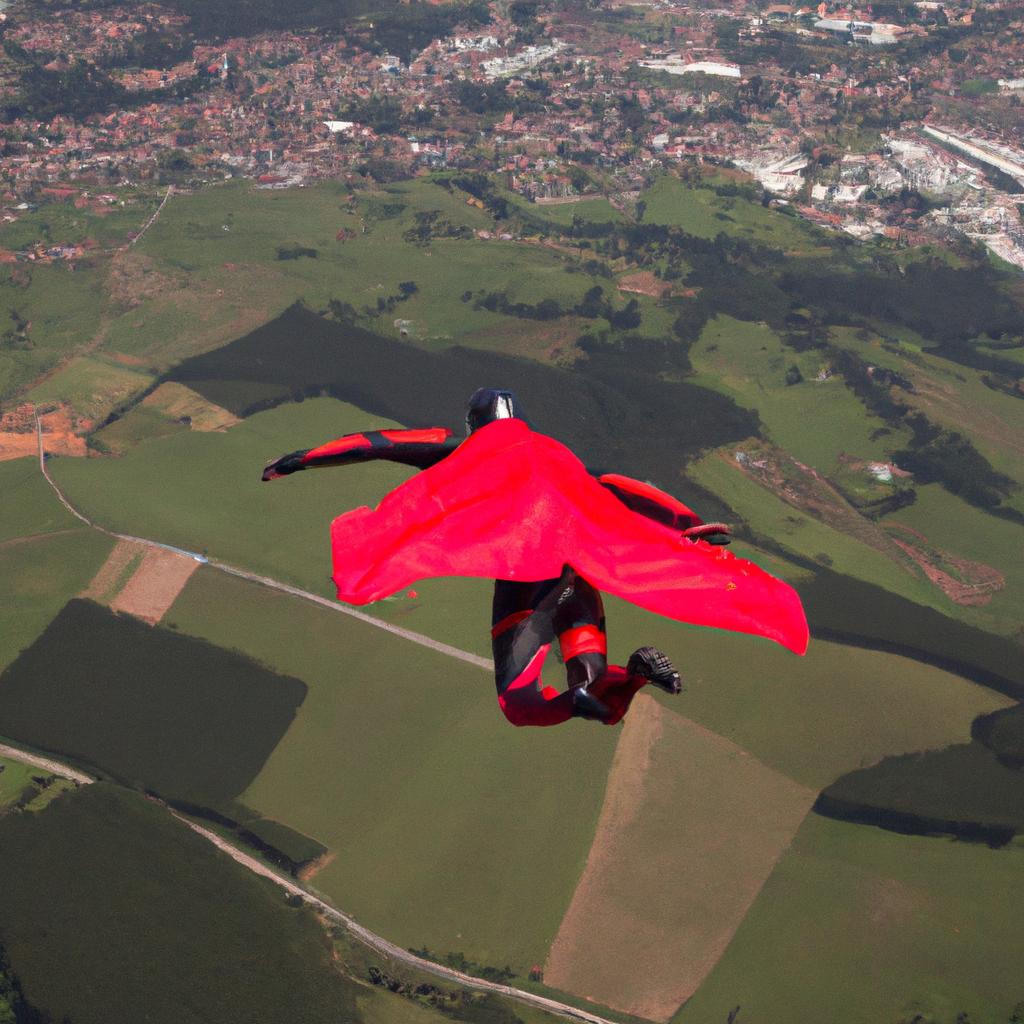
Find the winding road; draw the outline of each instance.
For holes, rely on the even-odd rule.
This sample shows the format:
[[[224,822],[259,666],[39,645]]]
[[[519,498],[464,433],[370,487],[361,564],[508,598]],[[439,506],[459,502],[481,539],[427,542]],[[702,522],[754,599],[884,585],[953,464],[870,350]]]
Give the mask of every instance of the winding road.
[[[289,893],[298,896],[330,920],[341,925],[360,942],[379,953],[421,971],[468,988],[497,994],[569,1019],[594,1024],[617,1024],[612,1021],[578,1007],[510,986],[487,981],[417,956],[364,927],[351,917],[310,892],[290,877],[283,876],[258,859],[236,848],[221,836],[167,808],[172,815],[247,869],[273,882]],[[46,465],[41,421],[36,415],[39,466],[43,476],[63,506],[82,523],[109,536],[186,555],[225,573],[286,593],[353,617],[409,641],[477,666],[490,672],[494,669],[491,661],[420,634],[382,621],[350,607],[309,592],[172,545],[109,530],[93,522],[72,505],[49,474]],[[29,754],[0,744],[0,754],[35,765],[84,785],[95,780],[91,777],[58,761]]]

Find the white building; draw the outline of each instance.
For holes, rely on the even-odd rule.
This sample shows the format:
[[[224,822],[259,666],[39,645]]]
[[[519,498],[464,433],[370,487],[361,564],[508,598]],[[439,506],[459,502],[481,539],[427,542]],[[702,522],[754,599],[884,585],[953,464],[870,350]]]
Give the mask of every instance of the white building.
[[[663,58],[640,61],[639,66],[650,69],[661,71],[673,75],[682,75],[690,73],[702,73],[715,76],[739,79],[741,75],[741,70],[738,66],[710,61],[684,62],[680,54],[674,54]]]

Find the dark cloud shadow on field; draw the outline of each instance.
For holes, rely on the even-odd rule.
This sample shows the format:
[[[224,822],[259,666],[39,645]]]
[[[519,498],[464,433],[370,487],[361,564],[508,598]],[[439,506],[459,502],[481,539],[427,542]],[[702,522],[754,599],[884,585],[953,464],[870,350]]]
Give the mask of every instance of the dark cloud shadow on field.
[[[154,791],[163,797],[214,808],[228,804],[248,787],[285,733],[306,696],[307,686],[300,680],[278,674],[239,653],[119,614],[88,600],[74,599],[66,605],[43,634],[0,675],[0,734],[30,746],[64,756],[125,783]]]

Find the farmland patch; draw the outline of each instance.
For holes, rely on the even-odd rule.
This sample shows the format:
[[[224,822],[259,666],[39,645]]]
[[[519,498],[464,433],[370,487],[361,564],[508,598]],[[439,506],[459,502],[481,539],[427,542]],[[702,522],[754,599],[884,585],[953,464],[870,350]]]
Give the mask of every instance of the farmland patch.
[[[288,1020],[325,1024],[357,1020],[354,998],[356,987],[336,972],[320,925],[309,911],[289,908],[276,888],[245,871],[158,807],[137,795],[100,783],[64,795],[36,814],[7,815],[0,823],[0,876],[19,883],[0,887],[0,918],[3,922],[3,946],[28,1002],[46,1011],[48,1018],[86,1024],[147,1020],[155,1024],[199,1024],[203,1021]]]
[[[614,752],[615,732],[582,722],[568,723],[553,743],[550,730],[512,729],[497,708],[491,674],[309,603],[204,569],[195,575],[167,616],[181,631],[250,653],[277,671],[303,678],[310,691],[290,730],[241,799],[248,807],[320,841],[336,855],[317,873],[314,885],[364,924],[404,946],[461,954],[478,964],[500,968],[508,963],[521,980],[545,956],[582,870],[598,819],[603,785]],[[456,604],[442,593],[437,600],[479,638],[487,635],[487,606]],[[559,686],[559,665],[550,665],[551,682]]]
[[[720,961],[691,1000],[673,1018],[674,1024],[720,1024],[739,1005],[739,1021],[763,1022],[828,1020],[833,1024],[922,1019],[950,1024],[956,1020],[1005,1021],[1021,999],[1019,902],[1006,897],[1018,886],[1022,864],[1021,849],[992,850],[979,844],[942,841],[849,824],[809,814]]]
[[[199,564],[194,558],[164,549],[147,547],[139,564],[123,587],[110,602],[110,607],[117,612],[127,612],[151,624],[159,623]]]
[[[660,1021],[668,1020],[682,1002],[690,997],[720,956],[813,802],[815,793],[770,769],[732,743],[665,709],[651,698],[640,695],[626,721],[587,866],[551,951],[544,977],[548,983],[628,1013]]]
[[[281,676],[238,654],[116,614],[92,602],[78,599],[69,602],[36,642],[26,650],[0,675],[0,715],[6,735],[25,744],[60,754],[107,773],[126,783],[141,785],[164,796],[212,806],[231,800],[249,784],[287,729],[305,695],[305,686],[296,679]]]

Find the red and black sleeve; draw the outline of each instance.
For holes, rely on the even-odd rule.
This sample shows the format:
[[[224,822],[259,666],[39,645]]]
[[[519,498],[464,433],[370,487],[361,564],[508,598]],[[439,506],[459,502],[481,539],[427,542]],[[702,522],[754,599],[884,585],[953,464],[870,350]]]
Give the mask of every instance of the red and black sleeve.
[[[622,503],[635,512],[680,532],[685,536],[695,540],[706,540],[714,544],[725,544],[729,542],[729,528],[723,523],[706,523],[692,510],[682,502],[650,484],[617,474],[603,474],[598,477],[599,482],[616,496]]]
[[[376,460],[386,460],[422,469],[435,465],[454,451],[460,442],[445,428],[397,429],[365,432],[346,435],[316,448],[292,452],[267,465],[263,471],[262,480],[269,481],[304,469],[345,465]]]

